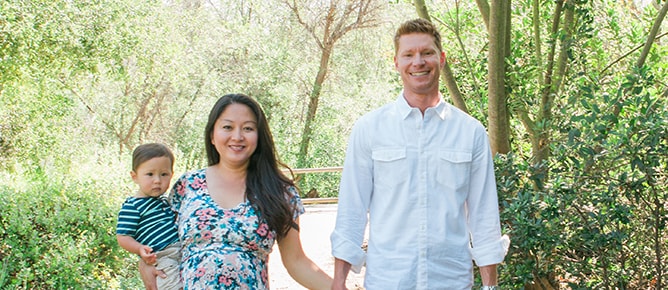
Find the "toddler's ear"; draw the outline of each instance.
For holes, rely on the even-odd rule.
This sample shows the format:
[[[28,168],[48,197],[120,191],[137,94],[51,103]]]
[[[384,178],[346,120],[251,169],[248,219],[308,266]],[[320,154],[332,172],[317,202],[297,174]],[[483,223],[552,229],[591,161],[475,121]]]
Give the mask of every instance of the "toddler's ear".
[[[130,173],[132,180],[136,182],[137,180],[136,181],[137,177],[137,173],[133,170],[134,171],[130,171]]]

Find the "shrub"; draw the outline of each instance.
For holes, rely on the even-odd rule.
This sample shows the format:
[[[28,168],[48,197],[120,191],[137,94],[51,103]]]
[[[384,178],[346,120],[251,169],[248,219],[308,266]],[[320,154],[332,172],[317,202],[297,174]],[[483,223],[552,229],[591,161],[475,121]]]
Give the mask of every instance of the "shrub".
[[[50,181],[40,173],[30,181],[31,186],[18,191],[5,186],[0,188],[0,259],[2,268],[0,274],[0,289],[86,289],[139,288],[140,284],[136,277],[136,259],[127,253],[117,245],[115,234],[115,225],[116,215],[119,205],[115,198],[109,198],[108,191],[98,184],[92,183],[78,183],[66,184]]]

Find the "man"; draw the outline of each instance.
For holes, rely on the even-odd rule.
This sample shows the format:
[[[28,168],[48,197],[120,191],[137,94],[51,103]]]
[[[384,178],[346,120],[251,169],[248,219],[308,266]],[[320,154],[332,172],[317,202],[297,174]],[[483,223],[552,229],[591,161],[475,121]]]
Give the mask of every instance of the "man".
[[[345,281],[350,269],[356,272],[366,263],[365,288],[369,290],[384,289],[471,289],[473,285],[473,259],[479,268],[484,289],[496,289],[497,281],[496,265],[503,261],[509,244],[508,238],[501,235],[497,196],[491,151],[485,128],[476,120],[444,101],[439,89],[439,75],[446,61],[439,32],[429,21],[418,19],[402,23],[395,35],[395,67],[402,77],[403,90],[395,101],[365,115],[357,121],[350,136],[341,180],[336,225],[331,237],[335,268],[333,289],[345,289]],[[369,224],[368,254],[361,249],[367,220]]]

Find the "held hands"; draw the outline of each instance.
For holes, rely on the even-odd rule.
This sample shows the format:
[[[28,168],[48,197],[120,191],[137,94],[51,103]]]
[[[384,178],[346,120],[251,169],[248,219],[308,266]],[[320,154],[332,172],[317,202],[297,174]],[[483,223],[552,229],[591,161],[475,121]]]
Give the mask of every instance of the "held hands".
[[[346,288],[345,280],[341,281],[339,281],[340,279],[339,280],[335,279],[332,284],[331,289],[332,290],[348,290],[347,286]]]
[[[148,246],[144,245],[145,246],[141,246],[139,250],[139,254],[143,261],[148,265],[155,265],[157,262],[157,257],[155,253],[153,253],[152,248]]]

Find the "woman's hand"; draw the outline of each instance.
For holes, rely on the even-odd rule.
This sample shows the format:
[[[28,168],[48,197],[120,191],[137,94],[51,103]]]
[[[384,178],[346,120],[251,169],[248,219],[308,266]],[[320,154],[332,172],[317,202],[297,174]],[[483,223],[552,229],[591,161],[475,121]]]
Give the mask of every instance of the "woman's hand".
[[[139,259],[139,268],[140,276],[144,285],[146,290],[157,290],[157,282],[156,277],[159,276],[163,279],[167,277],[165,273],[161,270],[157,270],[155,266],[149,265],[145,263],[143,259]]]

